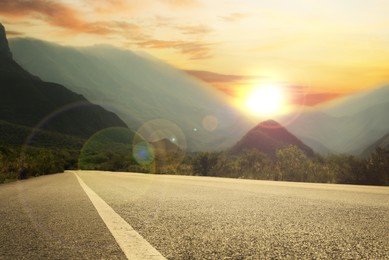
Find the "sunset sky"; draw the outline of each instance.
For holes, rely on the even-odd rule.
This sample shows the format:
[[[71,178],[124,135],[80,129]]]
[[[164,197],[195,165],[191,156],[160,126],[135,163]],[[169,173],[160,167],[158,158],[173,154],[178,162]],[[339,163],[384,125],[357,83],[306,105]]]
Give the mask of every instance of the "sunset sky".
[[[109,44],[130,50],[146,52],[206,81],[233,96],[243,95],[257,84],[271,82],[288,86],[289,91],[299,103],[302,93],[307,94],[306,105],[313,105],[337,96],[379,86],[389,82],[389,1],[385,0],[260,0],[98,0],[0,0],[0,20],[7,29],[8,37],[32,37],[66,45],[81,46],[100,44]]]

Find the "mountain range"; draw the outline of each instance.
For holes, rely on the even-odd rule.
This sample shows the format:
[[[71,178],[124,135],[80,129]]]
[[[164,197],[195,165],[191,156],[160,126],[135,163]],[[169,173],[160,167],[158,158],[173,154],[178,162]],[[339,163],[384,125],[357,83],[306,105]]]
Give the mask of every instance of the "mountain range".
[[[388,114],[389,108],[389,86],[384,86],[365,93],[361,93],[355,96],[351,96],[338,101],[330,106],[324,107],[320,107],[314,110],[307,110],[294,119],[286,118],[279,119],[281,123],[285,124],[288,129],[303,141],[311,145],[317,151],[348,154],[359,155],[369,146],[383,136],[389,131],[389,118]],[[314,140],[315,144],[310,141]]]
[[[15,38],[9,42],[15,59],[23,68],[45,80],[65,85],[72,91],[81,94],[93,102],[115,113],[135,131],[151,121],[163,119],[182,132],[189,151],[219,150],[232,147],[258,123],[250,119],[232,105],[228,97],[177,69],[144,53],[137,53],[108,46],[77,47],[68,47],[29,38]],[[314,109],[305,108],[298,116],[292,115],[273,118],[286,128],[288,132],[316,151],[324,154],[333,153],[342,153],[359,155],[389,132],[389,118],[386,113],[389,109],[389,86],[383,86],[373,90],[348,97],[328,105]],[[153,131],[158,132],[158,125]],[[260,135],[265,135],[261,128]],[[257,132],[253,130],[249,133]]]
[[[125,123],[114,114],[101,107],[90,102],[82,96],[69,90],[60,84],[43,81],[40,78],[29,73],[13,60],[13,56],[8,46],[4,28],[0,23],[0,131],[8,133],[0,137],[0,143],[18,143],[20,138],[28,138],[28,136],[43,130],[39,135],[44,139],[50,137],[54,140],[72,140],[77,144],[79,139],[86,139],[96,132],[102,129],[115,126],[120,127],[127,127]]]
[[[365,157],[367,157],[378,148],[381,148],[389,151],[389,133],[388,133],[374,143],[365,149],[362,154]]]
[[[15,59],[27,70],[46,80],[66,85],[69,89],[83,95],[90,100],[114,112],[135,131],[150,120],[161,119],[166,120],[179,127],[184,133],[188,149],[193,151],[204,150],[215,150],[230,147],[254,124],[248,120],[230,104],[227,96],[205,85],[200,81],[188,76],[185,72],[178,70],[163,62],[145,54],[123,50],[108,46],[96,46],[81,48],[68,47],[32,39],[13,39],[10,43]]]

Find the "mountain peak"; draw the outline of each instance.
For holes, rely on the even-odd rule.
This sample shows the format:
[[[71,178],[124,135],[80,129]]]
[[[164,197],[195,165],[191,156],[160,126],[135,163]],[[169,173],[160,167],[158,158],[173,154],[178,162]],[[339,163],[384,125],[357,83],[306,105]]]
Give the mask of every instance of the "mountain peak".
[[[304,143],[292,134],[285,128],[280,124],[273,120],[268,120],[258,124],[257,126],[252,129],[230,150],[234,153],[240,153],[244,151],[244,150],[253,149],[263,152],[273,157],[276,155],[277,150],[287,147],[288,145],[292,145],[296,146],[309,156],[313,156],[314,153],[312,149],[304,144]]]
[[[283,128],[283,126],[277,122],[273,120],[269,119],[269,120],[264,121],[260,123],[259,123],[257,127],[268,128]]]
[[[0,57],[12,58],[12,54],[9,48],[8,41],[6,35],[5,29],[3,25],[0,22]]]

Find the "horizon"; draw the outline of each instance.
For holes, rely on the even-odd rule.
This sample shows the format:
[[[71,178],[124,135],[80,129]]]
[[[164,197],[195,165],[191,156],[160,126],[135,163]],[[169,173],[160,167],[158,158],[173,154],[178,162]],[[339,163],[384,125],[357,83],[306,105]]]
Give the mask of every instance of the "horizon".
[[[341,97],[383,86],[388,82],[387,75],[388,66],[385,61],[389,54],[385,46],[388,39],[382,32],[386,21],[385,8],[379,8],[375,1],[361,1],[350,3],[338,3],[334,1],[321,1],[313,3],[305,0],[301,0],[291,5],[281,1],[255,3],[236,1],[210,3],[200,0],[149,2],[140,3],[121,0],[97,2],[87,0],[77,1],[69,0],[53,1],[49,0],[29,1],[7,0],[0,3],[0,20],[6,28],[9,39],[17,37],[28,37],[68,46],[110,45],[122,49],[146,53],[196,77],[240,102],[243,107],[261,85],[271,84],[281,86],[287,99],[286,105],[313,107]]]

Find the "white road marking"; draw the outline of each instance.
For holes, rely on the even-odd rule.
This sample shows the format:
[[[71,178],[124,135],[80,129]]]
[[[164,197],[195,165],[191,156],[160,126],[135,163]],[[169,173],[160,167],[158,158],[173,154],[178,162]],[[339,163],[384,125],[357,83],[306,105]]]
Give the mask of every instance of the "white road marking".
[[[74,172],[81,186],[89,198],[104,222],[123,251],[127,258],[132,260],[143,259],[166,259],[150,244],[138,233],[119,215],[102,199],[90,188],[88,187],[78,175],[78,174]]]

